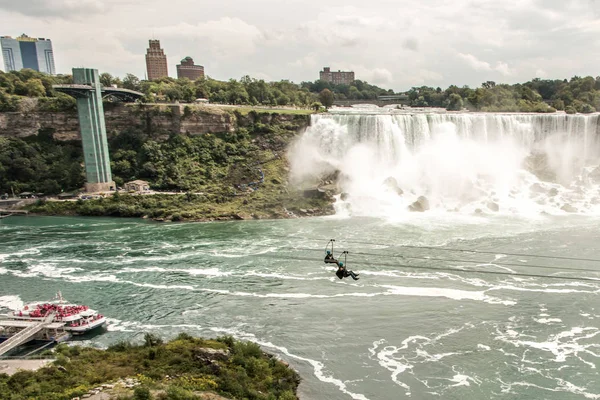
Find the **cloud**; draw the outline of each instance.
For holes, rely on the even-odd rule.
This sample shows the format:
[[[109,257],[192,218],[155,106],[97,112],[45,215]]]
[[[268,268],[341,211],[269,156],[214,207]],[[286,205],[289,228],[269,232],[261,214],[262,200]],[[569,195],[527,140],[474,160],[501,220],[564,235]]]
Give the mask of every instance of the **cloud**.
[[[418,51],[419,47],[419,44],[416,38],[407,38],[403,43],[403,47],[406,49],[414,51]]]
[[[595,55],[600,52],[600,22],[597,17],[600,0],[456,0],[450,3],[442,0],[385,0],[368,3],[358,0],[324,3],[319,0],[288,1],[266,0],[243,2],[236,0],[220,0],[203,7],[209,1],[179,0],[145,0],[143,4],[132,0],[0,0],[1,34],[15,36],[24,32],[31,36],[52,38],[57,67],[60,72],[69,72],[72,66],[87,65],[120,76],[130,72],[142,77],[145,70],[144,54],[150,38],[159,39],[168,57],[170,74],[175,77],[175,64],[188,55],[205,68],[207,74],[218,79],[238,78],[246,74],[298,82],[317,79],[320,68],[328,64],[333,69],[355,69],[356,78],[399,91],[422,85],[445,87],[452,84],[476,86],[487,80],[506,83],[524,82],[543,72],[550,79],[568,78],[574,75],[597,75]]]
[[[318,65],[318,56],[316,53],[312,52],[301,58],[295,61],[289,63],[288,65],[299,68],[310,68],[312,69],[317,67]]]
[[[70,18],[84,14],[105,14],[111,6],[104,1],[98,0],[4,0],[0,0],[0,10],[4,10],[28,16],[37,17],[49,17]]]
[[[393,76],[391,72],[385,68],[376,68],[365,74],[368,78],[370,74],[369,80],[373,83],[378,85],[382,85],[391,83],[393,79]]]
[[[459,57],[463,59],[471,68],[477,71],[491,71],[492,69],[491,65],[488,63],[484,61],[482,61],[478,59],[474,56],[470,54],[468,54],[458,53]]]
[[[264,33],[258,28],[238,18],[223,17],[217,20],[213,20],[196,24],[191,24],[186,22],[182,22],[176,25],[166,26],[153,30],[155,36],[163,38],[182,41],[199,43],[214,56],[221,58],[235,58],[254,53],[259,42],[266,39]],[[150,32],[146,32],[145,36],[148,37]]]
[[[462,59],[473,69],[477,71],[493,71],[498,72],[504,76],[509,76],[514,74],[514,71],[509,67],[507,63],[498,61],[495,67],[492,67],[490,63],[480,60],[472,54],[459,53],[458,56]]]

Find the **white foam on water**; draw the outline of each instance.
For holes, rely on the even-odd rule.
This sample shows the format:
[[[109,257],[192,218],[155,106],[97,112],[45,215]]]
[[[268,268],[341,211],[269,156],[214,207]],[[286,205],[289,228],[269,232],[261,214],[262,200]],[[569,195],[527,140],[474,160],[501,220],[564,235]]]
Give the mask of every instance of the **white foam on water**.
[[[455,384],[454,385],[450,385],[451,387],[464,386],[470,386],[470,382],[468,381],[472,380],[472,378],[466,375],[459,374],[455,375],[454,376],[450,381],[455,382]]]
[[[443,297],[455,300],[467,300],[482,301],[491,304],[500,304],[510,306],[517,304],[516,301],[510,300],[504,300],[494,297],[488,296],[482,291],[470,291],[454,289],[442,288],[414,287],[404,287],[388,285],[381,285],[380,287],[389,289],[388,294],[393,295],[418,296],[431,297]]]
[[[115,332],[141,332],[165,329],[177,328],[188,329],[193,329],[200,330],[204,329],[202,326],[193,324],[150,324],[144,323],[137,321],[123,321],[118,319],[112,318],[107,318],[107,330]]]
[[[589,291],[572,289],[564,289],[542,288],[533,288],[523,287],[506,284],[499,284],[501,285],[496,285],[487,290],[489,291],[506,290],[526,292],[533,292],[546,293],[561,294],[582,293],[593,294],[598,293],[598,290],[593,291]]]
[[[293,280],[310,281],[325,280],[329,280],[329,277],[325,278],[321,277],[308,278],[301,276],[297,276],[288,274],[268,273],[253,272],[249,272],[243,275],[246,276],[255,276],[265,278],[270,278],[286,280]]]
[[[562,322],[562,320],[558,318],[542,318],[538,319],[534,318],[534,322],[535,321],[541,324],[549,324],[558,323]]]
[[[3,275],[8,273],[9,271],[8,269],[0,267],[0,275]]]
[[[502,389],[502,393],[508,394],[509,393],[516,394],[512,389],[513,386],[526,387],[532,387],[534,388],[552,392],[558,392],[571,393],[583,396],[587,399],[595,400],[600,399],[600,394],[588,392],[586,388],[579,387],[571,383],[558,378],[556,381],[559,386],[554,388],[541,386],[533,383],[520,381],[508,383],[499,380],[501,384]]]
[[[487,350],[485,351],[490,351],[491,349],[491,347],[486,345],[480,344],[478,344],[477,347],[478,349]]]
[[[24,303],[20,298],[18,295],[7,295],[3,296],[0,296],[0,309],[4,309],[15,310],[21,309],[24,305]]]
[[[25,271],[12,271],[12,274],[19,277],[35,277],[42,276],[52,278],[60,278],[64,275],[68,274],[76,270],[73,268],[67,268],[63,269],[58,267],[55,263],[41,262],[37,262],[36,264],[31,266]],[[35,260],[30,260],[31,263],[36,262]]]
[[[214,332],[223,333],[234,336],[241,339],[250,340],[258,344],[263,347],[274,349],[283,354],[291,358],[305,362],[309,364],[313,367],[313,372],[316,378],[322,382],[331,384],[335,386],[343,393],[356,400],[369,400],[365,395],[352,392],[348,389],[345,382],[325,373],[325,366],[322,362],[293,354],[285,347],[276,345],[269,341],[265,341],[258,338],[255,335],[243,332],[236,329],[222,328],[215,327],[210,329]]]
[[[495,339],[503,341],[512,345],[516,348],[535,349],[554,355],[553,361],[559,363],[564,363],[569,357],[575,358],[592,369],[596,369],[596,365],[582,358],[579,354],[584,354],[598,358],[600,356],[591,350],[600,345],[592,343],[581,344],[578,342],[584,340],[588,341],[600,335],[600,329],[595,327],[574,327],[569,330],[563,331],[550,336],[545,340],[540,341],[530,340],[531,335],[522,334],[510,329],[503,333],[497,327],[496,331],[497,335]]]
[[[186,272],[193,276],[197,276],[200,275],[205,276],[211,278],[218,277],[222,277],[229,276],[233,275],[233,272],[226,271],[222,271],[217,268],[200,269],[196,269],[193,268],[189,269],[185,269],[180,271],[182,272]]]
[[[402,348],[391,346],[386,346],[382,349],[378,351],[378,347],[385,343],[384,339],[373,343],[373,347],[369,349],[369,351],[372,357],[376,357],[380,366],[391,372],[391,380],[397,385],[405,389],[405,396],[411,396],[410,388],[407,384],[399,380],[398,376],[408,370],[412,370],[413,366],[403,356],[399,358],[395,357],[395,356]]]

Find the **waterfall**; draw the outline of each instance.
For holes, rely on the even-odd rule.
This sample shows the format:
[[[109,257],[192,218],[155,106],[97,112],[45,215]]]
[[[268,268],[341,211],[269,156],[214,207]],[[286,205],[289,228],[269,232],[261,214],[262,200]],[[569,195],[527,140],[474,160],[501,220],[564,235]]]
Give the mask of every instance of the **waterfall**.
[[[429,212],[502,213],[527,214],[600,213],[600,165],[599,115],[456,113],[398,113],[346,112],[312,115],[311,125],[290,148],[291,182],[298,184],[322,184],[334,179],[338,192],[346,193],[337,204],[339,211],[364,216],[388,216],[407,212],[420,196]]]

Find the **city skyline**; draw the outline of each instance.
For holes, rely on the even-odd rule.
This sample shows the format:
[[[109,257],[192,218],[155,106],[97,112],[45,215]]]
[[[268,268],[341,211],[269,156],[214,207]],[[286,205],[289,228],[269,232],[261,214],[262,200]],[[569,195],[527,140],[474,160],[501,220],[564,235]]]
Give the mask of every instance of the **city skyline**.
[[[446,87],[453,84],[475,87],[488,80],[504,83],[524,82],[534,78],[561,79],[575,76],[597,75],[594,55],[600,48],[596,38],[600,31],[597,17],[600,12],[600,4],[585,0],[567,2],[533,0],[498,2],[490,0],[460,0],[450,4],[436,0],[418,2],[380,0],[366,5],[356,0],[321,2],[310,0],[300,3],[283,3],[265,0],[261,6],[227,0],[205,7],[187,0],[173,0],[167,5],[156,0],[148,0],[143,10],[131,1],[102,0],[44,2],[37,0],[26,0],[19,2],[3,2],[0,6],[4,34],[24,31],[33,36],[51,37],[61,53],[57,60],[57,73],[68,73],[72,66],[88,65],[120,77],[130,73],[142,78],[145,74],[144,55],[148,38],[158,38],[169,57],[168,69],[173,76],[178,61],[188,55],[199,56],[210,77],[221,80],[238,79],[245,75],[270,81],[288,79],[297,83],[318,79],[318,70],[327,64],[336,70],[354,71],[359,79],[400,92],[421,85]]]

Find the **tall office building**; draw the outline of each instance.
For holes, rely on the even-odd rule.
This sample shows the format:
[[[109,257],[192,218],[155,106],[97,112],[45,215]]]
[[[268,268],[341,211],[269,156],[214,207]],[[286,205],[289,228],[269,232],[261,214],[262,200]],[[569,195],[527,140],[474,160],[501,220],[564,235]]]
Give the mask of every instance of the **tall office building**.
[[[200,65],[195,65],[193,59],[188,56],[181,60],[181,64],[176,66],[178,79],[187,78],[193,81],[204,77],[204,67]]]
[[[153,80],[158,79],[164,77],[168,77],[167,58],[163,50],[160,46],[160,40],[149,40],[149,47],[147,50],[146,58],[147,74],[147,80]]]
[[[7,36],[0,37],[0,45],[1,43],[5,71],[17,71],[26,68],[53,75],[55,74],[55,66],[51,39],[39,38],[32,38],[22,33],[20,37],[14,38]]]

